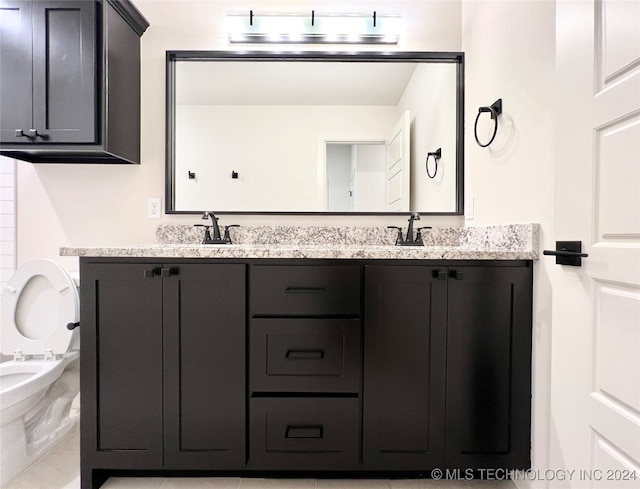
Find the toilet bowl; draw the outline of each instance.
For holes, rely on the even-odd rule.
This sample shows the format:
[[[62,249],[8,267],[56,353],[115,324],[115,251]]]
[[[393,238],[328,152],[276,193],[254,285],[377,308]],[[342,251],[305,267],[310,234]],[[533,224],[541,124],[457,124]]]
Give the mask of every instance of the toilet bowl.
[[[79,390],[79,341],[77,329],[68,329],[67,325],[79,321],[79,301],[76,281],[56,262],[44,259],[27,262],[15,272],[2,291],[0,315],[0,349],[3,355],[13,356],[13,360],[0,363],[0,486],[23,470],[74,429],[75,421],[69,417],[71,405]]]

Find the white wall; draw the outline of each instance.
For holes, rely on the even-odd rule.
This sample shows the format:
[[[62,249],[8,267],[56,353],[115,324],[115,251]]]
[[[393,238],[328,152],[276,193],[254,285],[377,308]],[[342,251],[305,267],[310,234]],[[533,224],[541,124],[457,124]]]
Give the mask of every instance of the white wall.
[[[156,225],[171,223],[191,224],[200,221],[192,216],[163,216],[161,220],[147,219],[147,197],[164,197],[165,51],[185,49],[230,49],[223,29],[223,16],[226,11],[254,11],[299,12],[317,8],[317,2],[309,0],[274,1],[270,0],[233,1],[219,0],[198,1],[186,0],[133,0],[151,24],[142,38],[141,47],[142,90],[141,99],[142,122],[141,133],[142,156],[140,166],[82,165],[39,165],[17,162],[17,180],[19,216],[17,224],[18,264],[36,258],[56,258],[72,272],[78,269],[78,259],[72,257],[58,258],[58,251],[61,246],[97,246],[155,242]],[[404,28],[401,44],[391,49],[404,50],[460,50],[460,0],[446,2],[358,0],[336,1],[322,1],[322,10],[344,12],[376,10],[379,14],[394,13],[402,15]],[[405,225],[406,217],[344,216],[250,216],[221,216],[221,223],[256,224],[289,223]],[[461,218],[430,218],[432,224],[461,224]],[[327,46],[314,48],[325,50]]]
[[[555,1],[504,1],[462,0],[462,48],[466,55],[466,96],[465,123],[466,195],[475,198],[475,220],[467,220],[466,225],[481,225],[523,222],[538,222],[541,226],[542,248],[554,248],[549,235],[553,232],[554,139],[561,130],[554,125],[555,98]],[[551,329],[551,290],[548,275],[554,261],[542,258],[534,264],[533,357],[533,397],[532,460],[533,468],[548,469]],[[475,142],[473,125],[480,106],[490,105],[498,98],[503,98],[503,112],[496,140],[487,148],[481,148]]]
[[[457,113],[456,106],[456,65],[448,63],[444,64],[421,64],[417,66],[413,76],[399,104],[400,111],[411,110],[411,173],[410,208],[418,210],[425,209],[437,209],[453,213],[456,209],[456,185],[457,181],[456,168],[457,156],[456,147],[457,141],[455,127]],[[427,176],[425,164],[427,152],[435,152],[438,148],[442,148],[442,157],[439,162],[436,175],[432,180]],[[430,173],[434,173],[433,158],[430,158]],[[425,85],[430,90],[424,90]]]
[[[275,211],[324,211],[325,182],[319,182],[319,153],[324,147],[320,137],[349,137],[356,134],[365,139],[384,140],[396,122],[397,107],[393,106],[313,106],[293,105],[283,106],[261,105],[231,106],[207,105],[179,105],[176,111],[176,208],[182,210],[199,210],[204,208],[219,211],[231,210],[248,211],[259,209]],[[231,180],[231,170],[238,171],[239,179]],[[188,179],[188,170],[196,173],[196,179]],[[333,209],[346,209],[342,206]]]

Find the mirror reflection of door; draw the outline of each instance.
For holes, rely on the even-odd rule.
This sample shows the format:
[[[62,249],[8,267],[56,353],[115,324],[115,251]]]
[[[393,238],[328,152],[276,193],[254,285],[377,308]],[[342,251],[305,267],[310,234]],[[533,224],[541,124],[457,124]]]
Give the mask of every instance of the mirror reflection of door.
[[[409,111],[405,111],[396,124],[392,132],[386,142],[386,173],[385,177],[386,183],[386,211],[409,211],[410,193],[410,126],[411,120]]]
[[[352,142],[326,143],[326,149],[327,211],[334,211],[379,212],[386,208],[385,179],[386,157],[386,145],[381,142],[361,142]]]
[[[405,110],[384,142],[372,141],[343,141],[325,142],[326,210],[340,212],[350,211],[363,212],[398,211],[408,211],[410,200],[410,112]]]

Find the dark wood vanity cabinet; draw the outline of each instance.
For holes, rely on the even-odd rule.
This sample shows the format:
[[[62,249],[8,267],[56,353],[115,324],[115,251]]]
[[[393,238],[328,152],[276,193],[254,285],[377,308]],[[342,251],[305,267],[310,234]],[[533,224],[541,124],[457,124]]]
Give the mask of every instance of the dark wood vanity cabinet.
[[[82,487],[98,487],[112,470],[146,470],[241,469],[245,463],[245,264],[87,263],[81,263],[81,392],[82,400],[81,427]]]
[[[373,265],[365,267],[364,391],[363,428],[363,463],[368,469],[425,470],[444,466],[445,435],[443,422],[445,415],[447,292],[446,267]]]
[[[416,473],[428,475],[431,469],[529,468],[530,464],[531,326],[532,262],[456,262],[347,260],[170,260],[81,258],[81,412],[82,488],[96,488],[113,472],[235,471],[239,473],[273,471],[349,471],[355,473]]]
[[[139,38],[149,25],[128,0],[0,0],[0,129],[0,154],[32,162],[139,163],[140,115],[140,63]]]
[[[81,379],[80,388],[82,406],[80,416],[81,432],[82,488],[98,487],[101,482],[98,471],[102,469],[114,469],[161,468],[163,461],[163,303],[161,278],[153,276],[153,271],[161,268],[161,264],[147,263],[143,264],[94,263],[83,265],[81,261],[81,353],[80,357]]]
[[[295,265],[254,265],[249,268],[249,348],[250,448],[248,467],[252,469],[319,470],[352,470],[359,466],[360,448],[360,413],[362,385],[361,328],[361,269],[357,266]]]
[[[532,267],[502,266],[449,267],[448,296],[446,403],[446,467],[483,469],[499,467],[521,469],[530,467],[531,375]]]

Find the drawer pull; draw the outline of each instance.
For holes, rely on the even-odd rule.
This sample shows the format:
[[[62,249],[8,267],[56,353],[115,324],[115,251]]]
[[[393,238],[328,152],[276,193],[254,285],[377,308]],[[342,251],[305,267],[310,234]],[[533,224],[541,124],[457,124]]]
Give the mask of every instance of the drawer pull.
[[[287,287],[285,290],[286,293],[297,294],[318,294],[325,293],[327,289],[320,287]]]
[[[296,350],[287,350],[286,355],[285,353],[285,358],[296,359],[324,359],[324,350],[314,350],[308,349],[306,350],[298,349]]]
[[[323,439],[323,425],[310,425],[302,426],[287,426],[285,434],[285,438],[290,439]]]

